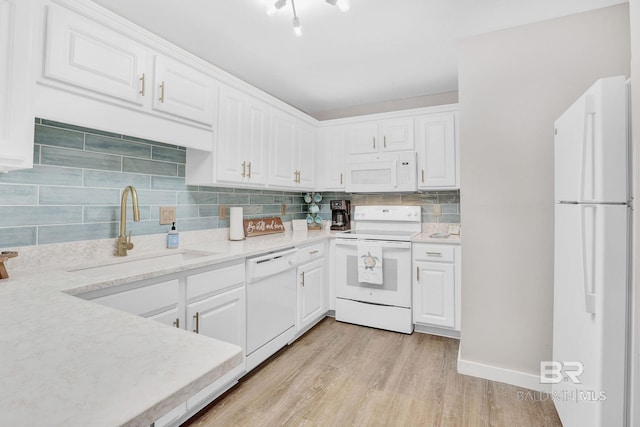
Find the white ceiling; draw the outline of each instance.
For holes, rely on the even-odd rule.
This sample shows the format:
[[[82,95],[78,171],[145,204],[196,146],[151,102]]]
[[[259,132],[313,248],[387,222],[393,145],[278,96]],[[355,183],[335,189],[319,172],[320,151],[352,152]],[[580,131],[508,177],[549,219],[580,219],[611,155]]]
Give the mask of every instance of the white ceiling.
[[[351,11],[343,13],[323,0],[296,0],[296,8],[304,29],[303,38],[293,36],[291,2],[271,18],[265,14],[267,0],[93,0],[100,4],[266,92],[309,114],[378,102],[448,92],[457,90],[457,40],[469,36],[626,2],[628,0],[351,0]]]

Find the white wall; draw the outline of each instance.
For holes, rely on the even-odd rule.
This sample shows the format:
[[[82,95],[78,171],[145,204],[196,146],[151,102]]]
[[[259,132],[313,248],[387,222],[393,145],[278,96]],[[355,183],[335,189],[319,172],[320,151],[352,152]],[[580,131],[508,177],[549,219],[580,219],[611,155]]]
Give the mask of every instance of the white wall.
[[[552,357],[553,268],[553,122],[572,102],[598,78],[629,73],[629,25],[628,4],[623,4],[598,10],[496,32],[463,40],[459,46],[459,91],[461,135],[461,212],[463,212],[462,329],[459,369],[463,372],[533,388],[541,388],[538,380],[539,362]]]

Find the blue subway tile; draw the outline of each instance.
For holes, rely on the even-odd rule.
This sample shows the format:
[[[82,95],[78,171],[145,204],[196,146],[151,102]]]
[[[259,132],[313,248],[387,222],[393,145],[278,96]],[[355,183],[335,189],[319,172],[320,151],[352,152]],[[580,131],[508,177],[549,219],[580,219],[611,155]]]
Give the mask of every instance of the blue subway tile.
[[[220,193],[218,198],[219,204],[232,205],[249,204],[249,194],[225,193]]]
[[[82,222],[82,206],[2,206],[0,209],[0,226],[21,226],[51,224],[59,224],[78,223]]]
[[[151,176],[151,189],[165,190],[188,191],[198,191],[199,186],[188,186],[185,182],[185,178],[181,177],[173,177],[155,176]]]
[[[155,145],[152,148],[152,159],[182,164],[186,163],[186,151],[178,150],[173,148],[169,148]]]
[[[120,199],[120,191],[116,189],[80,188],[67,187],[44,186],[40,186],[39,204],[44,205],[119,205]]]
[[[87,170],[84,171],[84,187],[113,188],[123,189],[129,185],[133,185],[136,190],[150,188],[150,177],[146,175],[129,173]]]
[[[23,246],[36,245],[37,227],[33,227],[9,227],[0,229],[0,247],[5,248]]]
[[[119,134],[90,128],[64,123],[52,121],[50,120],[42,119],[42,124],[45,125],[60,128],[73,130],[83,132],[113,137],[119,138],[122,136]]]
[[[150,160],[131,158],[124,157],[123,160],[123,166],[122,170],[125,172],[140,173],[152,175],[173,176],[177,176],[177,165],[173,163],[168,163]]]
[[[185,177],[186,176],[185,169],[185,165],[183,164],[178,164],[177,167],[177,176],[181,177]]]
[[[272,195],[250,194],[250,203],[253,204],[273,204],[274,202],[274,196]]]
[[[38,227],[38,244],[46,244],[67,242],[111,238],[117,237],[118,231],[118,223],[93,223],[91,224],[55,225],[42,226]]]
[[[149,190],[137,190],[138,198],[140,204],[151,205],[159,205],[172,206],[177,204],[176,195],[176,191]]]
[[[33,160],[33,164],[36,165],[40,163],[40,148],[41,146],[37,144],[34,145]]]
[[[37,204],[38,187],[33,185],[18,185],[0,184],[0,205],[32,205]]]
[[[115,138],[112,138],[99,135],[93,135],[87,134],[85,140],[85,150],[89,151],[126,156],[132,157],[143,158],[147,159],[151,157],[151,146],[147,144],[142,144]]]
[[[219,201],[219,193],[201,192],[178,192],[178,204],[181,205],[204,204],[217,204]]]
[[[199,206],[198,215],[196,216],[203,217],[217,217],[219,214],[219,205],[211,204],[213,205],[197,205]]]
[[[200,230],[213,229],[218,228],[218,217],[203,217],[201,218],[192,218],[181,220],[179,227],[179,231],[189,231]]]
[[[183,218],[193,218],[198,217],[198,205],[186,205],[182,206],[176,206],[176,218],[179,220]],[[159,220],[160,216],[160,210],[161,206],[151,206],[151,214],[150,218],[152,219]]]
[[[13,171],[6,174],[0,175],[0,183],[42,184],[51,185],[82,186],[82,170],[78,169],[65,167],[47,166],[34,165],[32,169]]]
[[[120,206],[84,206],[83,223],[112,222],[120,221],[120,214],[121,210]],[[141,220],[146,220],[150,219],[150,206],[139,206],[139,211]],[[133,210],[130,203],[128,203],[126,211],[126,217],[128,221],[133,221]]]
[[[43,146],[41,149],[41,164],[63,166],[72,166],[78,168],[82,168],[103,170],[120,171],[122,166],[121,157],[117,156],[94,153],[70,149]]]
[[[35,144],[70,148],[82,150],[84,145],[84,134],[80,132],[63,129],[44,126],[40,125],[36,125],[35,129],[34,140]]]

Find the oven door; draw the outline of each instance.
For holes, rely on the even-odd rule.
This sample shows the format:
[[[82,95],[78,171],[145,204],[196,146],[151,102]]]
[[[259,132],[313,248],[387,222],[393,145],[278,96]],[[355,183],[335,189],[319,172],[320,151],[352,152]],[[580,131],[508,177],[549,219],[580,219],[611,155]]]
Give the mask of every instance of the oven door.
[[[358,255],[357,251],[358,239],[336,239],[335,266],[336,297],[377,304],[411,308],[411,291],[412,287],[411,268],[411,243],[394,241],[374,241],[382,244],[383,272],[383,285],[370,284],[358,281]]]

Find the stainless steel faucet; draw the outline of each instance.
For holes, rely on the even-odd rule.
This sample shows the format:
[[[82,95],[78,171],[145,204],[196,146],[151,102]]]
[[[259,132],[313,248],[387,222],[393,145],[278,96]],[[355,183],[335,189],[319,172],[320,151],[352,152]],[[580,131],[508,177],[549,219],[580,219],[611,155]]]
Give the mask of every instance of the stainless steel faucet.
[[[133,186],[130,185],[125,187],[122,193],[121,202],[120,229],[120,234],[118,239],[117,252],[117,256],[126,256],[128,250],[132,249],[134,245],[131,241],[131,232],[129,232],[128,240],[126,233],[126,205],[129,191],[131,193],[133,208],[133,219],[136,223],[140,221],[137,191]]]

